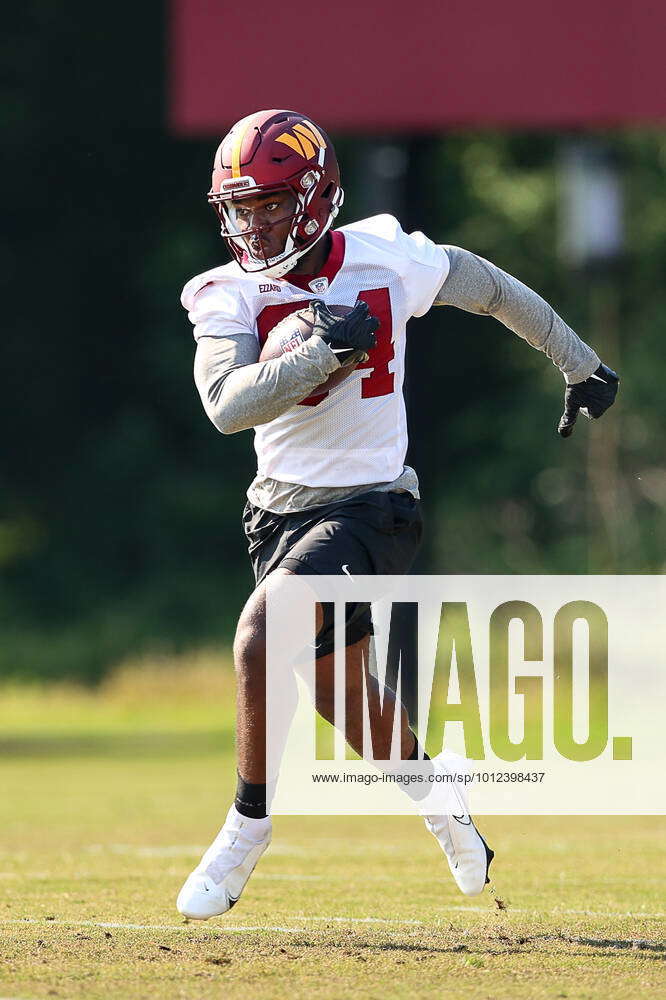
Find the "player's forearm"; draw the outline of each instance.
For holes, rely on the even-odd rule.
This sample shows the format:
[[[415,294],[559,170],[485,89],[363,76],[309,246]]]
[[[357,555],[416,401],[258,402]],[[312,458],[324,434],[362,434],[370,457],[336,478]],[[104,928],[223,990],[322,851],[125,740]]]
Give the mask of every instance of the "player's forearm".
[[[466,311],[493,316],[536,349],[544,352],[562,372],[568,383],[578,383],[589,377],[601,363],[599,357],[562,319],[543,298],[524,284],[483,258],[458,247],[445,246],[450,262],[450,272],[435,301],[435,305],[453,305]]]
[[[256,362],[256,353],[243,361],[243,351],[236,345],[231,358],[228,346],[216,338],[201,338],[198,344],[195,366],[195,380],[207,415],[221,433],[230,434],[269,422],[306,397],[340,365],[330,349],[319,337],[312,337],[294,351],[272,360]]]

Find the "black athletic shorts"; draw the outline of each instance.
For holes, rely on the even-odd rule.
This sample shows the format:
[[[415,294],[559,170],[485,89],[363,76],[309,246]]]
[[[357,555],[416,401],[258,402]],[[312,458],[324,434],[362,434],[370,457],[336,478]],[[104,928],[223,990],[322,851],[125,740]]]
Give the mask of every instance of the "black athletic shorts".
[[[346,572],[350,575],[395,575],[408,573],[419,549],[422,533],[420,502],[407,492],[388,492],[375,490],[349,499],[285,515],[272,513],[247,502],[243,515],[243,524],[257,586],[271,572],[279,567],[301,574],[338,575]],[[349,604],[346,625],[346,644],[351,645],[373,632],[369,604]],[[316,643],[318,658],[334,650],[332,609],[324,604],[324,621]]]

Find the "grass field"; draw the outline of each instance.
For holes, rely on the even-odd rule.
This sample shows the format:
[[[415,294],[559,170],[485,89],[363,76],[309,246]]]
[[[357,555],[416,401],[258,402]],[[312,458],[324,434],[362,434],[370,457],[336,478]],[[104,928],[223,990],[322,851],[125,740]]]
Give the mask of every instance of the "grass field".
[[[496,894],[469,901],[457,893],[440,850],[417,818],[276,818],[273,844],[230,915],[205,924],[185,924],[173,905],[178,888],[221,823],[233,788],[232,679],[208,656],[120,671],[96,696],[76,689],[3,690],[0,704],[0,998],[185,998],[195,1000],[231,996],[258,998],[467,998],[471,1000],[666,997],[664,819],[488,818],[482,828],[498,853],[494,868]]]

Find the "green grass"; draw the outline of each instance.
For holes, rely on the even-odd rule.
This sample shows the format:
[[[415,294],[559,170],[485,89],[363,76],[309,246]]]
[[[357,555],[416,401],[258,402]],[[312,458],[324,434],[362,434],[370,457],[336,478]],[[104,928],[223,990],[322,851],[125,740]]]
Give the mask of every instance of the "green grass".
[[[457,893],[440,850],[416,818],[277,817],[272,846],[231,914],[207,924],[185,924],[173,907],[178,888],[221,823],[234,785],[232,683],[228,666],[205,654],[196,659],[124,669],[95,694],[72,688],[6,689],[0,702],[0,998],[152,998],[202,1000],[230,995],[267,1000],[278,998],[468,998],[472,1000],[517,1000],[658,997],[666,992],[663,933],[665,881],[663,846],[666,823],[660,818],[487,818],[482,826],[498,854],[494,868],[496,894],[469,901]]]

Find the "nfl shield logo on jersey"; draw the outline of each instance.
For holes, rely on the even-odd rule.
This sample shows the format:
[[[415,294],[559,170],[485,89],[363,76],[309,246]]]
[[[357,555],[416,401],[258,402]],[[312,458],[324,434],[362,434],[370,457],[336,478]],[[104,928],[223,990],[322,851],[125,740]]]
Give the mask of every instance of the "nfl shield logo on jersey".
[[[329,285],[329,281],[327,277],[319,277],[309,282],[310,289],[316,294],[324,294],[327,290]]]

